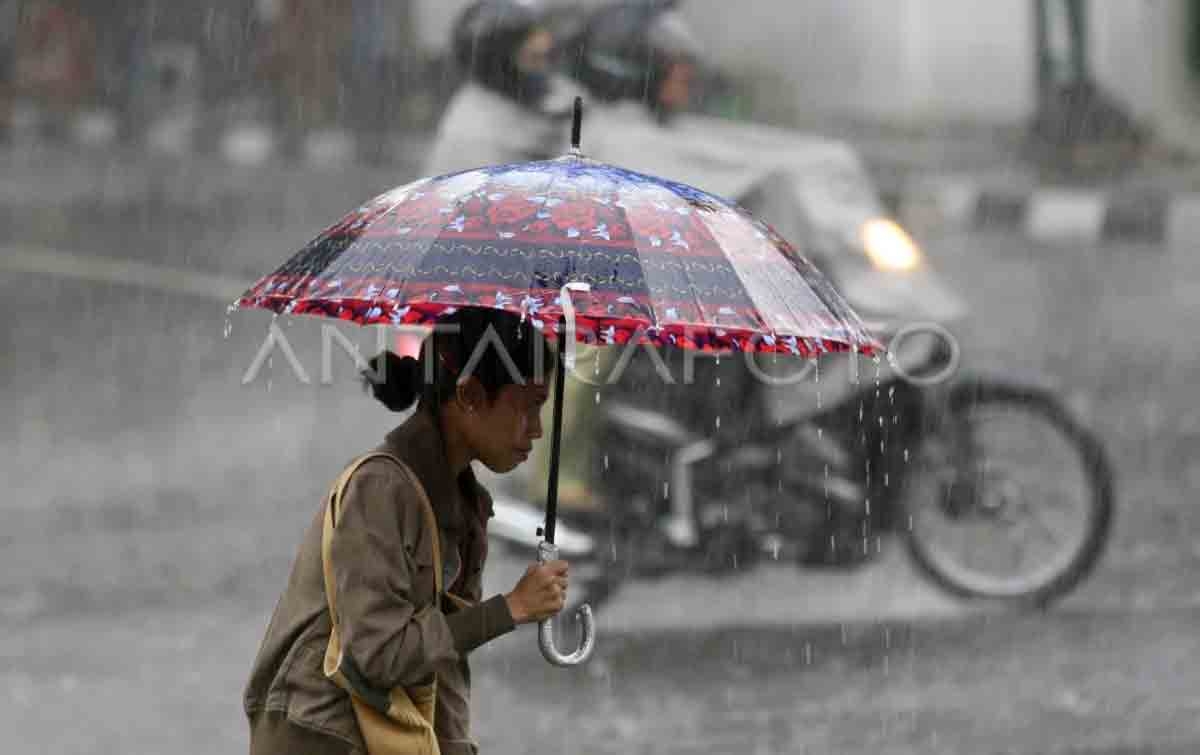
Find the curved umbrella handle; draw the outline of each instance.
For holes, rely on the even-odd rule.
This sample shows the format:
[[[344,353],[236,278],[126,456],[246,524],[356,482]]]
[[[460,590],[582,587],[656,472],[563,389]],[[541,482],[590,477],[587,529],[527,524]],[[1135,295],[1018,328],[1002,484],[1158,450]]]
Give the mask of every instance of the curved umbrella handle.
[[[590,605],[585,604],[578,610],[577,615],[581,624],[582,636],[580,646],[568,656],[559,651],[554,642],[554,619],[548,619],[539,623],[538,630],[539,647],[544,657],[550,664],[561,667],[575,666],[587,662],[593,654],[595,647],[594,619]],[[542,541],[538,546],[538,563],[544,563],[558,559],[558,547],[552,543]]]

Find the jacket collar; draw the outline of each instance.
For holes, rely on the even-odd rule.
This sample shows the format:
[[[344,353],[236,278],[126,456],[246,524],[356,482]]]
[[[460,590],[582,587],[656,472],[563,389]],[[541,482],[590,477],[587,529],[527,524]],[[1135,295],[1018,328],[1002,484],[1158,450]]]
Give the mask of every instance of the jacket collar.
[[[465,505],[475,503],[478,487],[474,474],[470,466],[456,479],[452,475],[435,419],[427,410],[418,409],[413,415],[387,435],[380,449],[396,455],[412,469],[424,487],[440,526],[445,530],[458,532],[465,524]],[[464,497],[464,491],[470,492]]]

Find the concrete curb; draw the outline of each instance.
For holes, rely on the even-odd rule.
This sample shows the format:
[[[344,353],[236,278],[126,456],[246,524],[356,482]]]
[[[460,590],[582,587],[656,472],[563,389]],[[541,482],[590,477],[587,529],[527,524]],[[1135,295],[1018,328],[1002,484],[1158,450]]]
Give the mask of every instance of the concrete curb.
[[[152,205],[156,207],[210,208],[215,202],[262,204],[258,200],[288,194],[286,205],[303,204],[307,196],[322,194],[338,197],[339,205],[370,198],[366,191],[380,192],[418,177],[417,172],[431,136],[423,133],[397,133],[381,140],[363,137],[343,128],[313,131],[285,150],[285,135],[265,123],[249,121],[230,124],[202,138],[195,118],[163,119],[149,127],[144,140],[134,143],[119,141],[114,116],[98,111],[81,113],[65,124],[60,138],[51,138],[35,127],[13,129],[6,140],[0,128],[0,206],[21,210],[99,206]]]
[[[1016,232],[1038,242],[1050,244],[1079,244],[1135,243],[1169,247],[1186,246],[1200,238],[1200,193],[1153,188],[1080,189],[1069,187],[989,184],[967,177],[915,177],[881,191],[885,205],[904,223],[922,232],[990,230]]]
[[[259,206],[266,197],[294,209],[318,194],[357,201],[418,176],[421,157],[429,147],[430,134],[404,134],[390,141],[383,155],[365,156],[363,143],[350,131],[334,129],[309,133],[289,159],[282,155],[282,136],[265,123],[245,122],[230,124],[212,137],[212,150],[198,150],[196,123],[187,119],[165,119],[151,128],[144,146],[115,145],[116,123],[103,113],[83,113],[69,126],[68,144],[49,145],[30,132],[0,151],[0,205],[20,209],[62,207],[91,203],[115,205],[151,202],[165,206],[205,207],[219,201]],[[987,230],[1019,233],[1038,242],[1052,244],[1134,243],[1185,247],[1200,236],[1200,190],[1175,191],[1161,184],[1084,189],[1039,185],[1030,177],[1010,172],[981,178],[978,173],[924,174],[917,170],[877,175],[884,204],[905,224],[923,233]]]

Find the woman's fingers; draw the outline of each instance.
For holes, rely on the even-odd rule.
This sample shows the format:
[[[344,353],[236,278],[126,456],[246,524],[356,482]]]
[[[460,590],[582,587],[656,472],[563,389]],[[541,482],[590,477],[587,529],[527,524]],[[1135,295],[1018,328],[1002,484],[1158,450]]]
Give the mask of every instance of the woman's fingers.
[[[565,605],[569,581],[568,575],[569,567],[565,561],[558,560],[530,566],[523,580],[531,590],[532,604],[530,613],[539,621],[551,618],[560,612]]]
[[[541,621],[552,617],[561,611],[565,604],[568,585],[568,576],[569,567],[565,561],[557,560],[539,564],[530,565],[512,593],[508,597],[510,601],[510,610],[514,610],[514,619],[518,619],[522,622],[530,620]]]

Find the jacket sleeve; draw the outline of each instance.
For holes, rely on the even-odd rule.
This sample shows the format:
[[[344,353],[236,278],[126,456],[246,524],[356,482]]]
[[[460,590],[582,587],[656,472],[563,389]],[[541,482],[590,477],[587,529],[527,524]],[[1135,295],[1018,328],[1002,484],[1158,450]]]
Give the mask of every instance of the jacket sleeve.
[[[413,587],[420,569],[412,557],[421,538],[437,535],[426,530],[417,495],[410,482],[385,460],[372,460],[363,465],[351,478],[338,510],[331,551],[342,647],[368,681],[379,689],[416,685],[426,680],[436,664],[457,659],[477,646],[512,629],[512,620],[502,596],[447,617],[434,605],[417,610]]]

